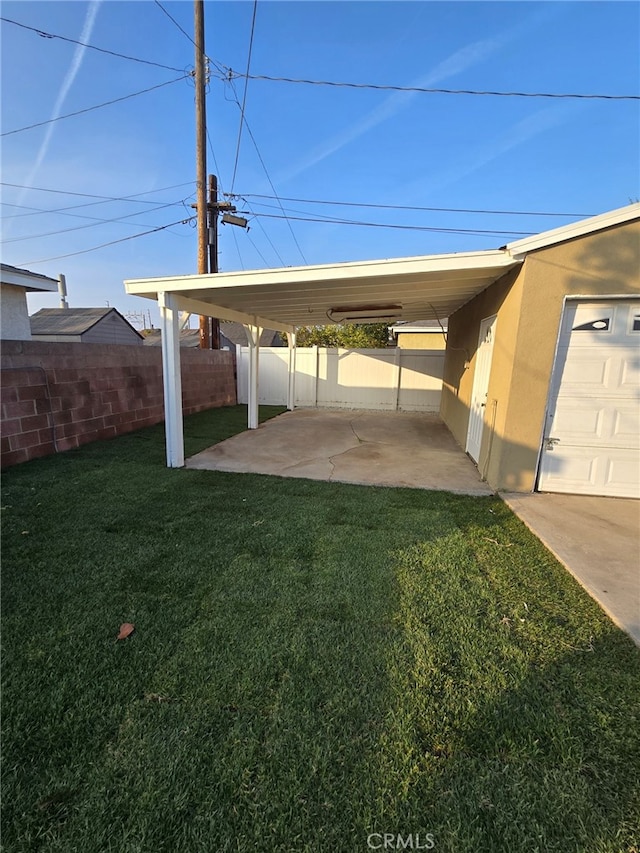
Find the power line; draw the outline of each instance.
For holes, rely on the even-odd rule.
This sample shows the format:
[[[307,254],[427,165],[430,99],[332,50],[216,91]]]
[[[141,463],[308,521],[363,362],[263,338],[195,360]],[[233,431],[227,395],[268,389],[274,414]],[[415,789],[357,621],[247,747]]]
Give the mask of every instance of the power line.
[[[257,222],[279,261],[282,267],[286,266],[286,265],[275,245],[269,236],[260,218],[255,217]],[[247,207],[249,208],[249,213],[253,216],[257,216],[254,212],[247,203]]]
[[[513,211],[486,209],[463,209],[373,203],[365,203],[330,200],[309,199],[279,196],[280,200],[302,203],[386,209],[422,211],[427,212],[443,212],[475,214],[539,216],[552,217],[571,217],[584,218],[594,215],[583,213],[572,213],[521,211]],[[250,193],[226,194],[223,194],[237,199],[258,198],[276,199],[276,196],[265,194]]]
[[[22,262],[17,266],[24,267],[69,257],[87,253],[94,251],[113,245],[165,230],[174,226],[181,224],[187,224],[196,217],[190,217],[170,223],[139,234],[131,235],[93,247],[83,250],[43,259]]]
[[[235,229],[232,229],[233,238],[235,243],[237,253],[241,268],[244,270],[245,266],[240,251],[239,244],[237,238]]]
[[[241,113],[238,131],[238,135],[231,187],[231,192],[233,192],[237,170],[240,147],[242,132],[244,121],[249,75],[255,27],[256,14],[257,10],[257,0],[254,0],[251,28],[246,71],[242,105],[241,106]]]
[[[178,72],[185,71],[183,69],[144,59],[127,55],[111,50],[98,47],[91,44],[35,28],[5,17],[0,16],[0,20],[33,32],[44,38],[61,40],[67,42],[82,46],[92,50],[116,57],[144,64]]]
[[[324,224],[334,224],[353,225],[367,227],[422,231],[428,232],[461,234],[481,236],[491,235],[496,236],[510,236],[514,235],[531,236],[533,232],[471,229],[461,229],[420,226],[367,222],[334,218],[326,218],[322,219],[310,217],[291,216],[263,213],[253,213],[253,216],[281,219],[291,219],[300,221],[317,222]],[[248,210],[241,213],[250,215]]]
[[[222,178],[220,176],[220,171],[217,160],[215,152],[208,128],[206,128],[206,133],[209,146],[214,162],[216,169],[216,174],[222,194],[225,195],[227,194],[223,192]]]
[[[193,39],[171,15],[158,0],[155,0],[155,3],[161,10],[185,36],[191,43],[193,46],[198,47]]]
[[[191,76],[190,74],[184,74],[179,77],[174,79],[106,102],[54,118],[36,123],[0,134],[0,137],[4,137],[42,126],[68,118],[82,114],[138,96],[167,86],[185,79]]]
[[[270,266],[267,261],[255,243],[247,233],[247,238],[264,264],[266,269]]]
[[[630,100],[640,100],[640,95],[581,94],[575,93],[555,93],[500,91],[460,90],[411,86],[384,85],[367,83],[359,83],[340,81],[314,80],[262,75],[242,74],[229,68],[225,79],[229,81],[239,78],[310,85],[386,91],[410,92],[428,94],[510,97],[533,98],[570,99]]]
[[[30,235],[5,239],[0,241],[2,245],[10,243],[39,239],[43,238],[99,226],[99,225],[119,223],[137,216],[179,205],[184,203],[184,199],[176,202],[158,205],[152,208],[136,212],[119,217],[115,217],[111,219],[99,219],[90,223],[60,230],[34,235]],[[151,227],[147,224],[134,223],[126,223],[135,227]]]
[[[249,125],[245,115],[241,114],[241,120],[245,122],[246,127],[268,181],[275,197],[284,215],[283,217],[287,222],[291,234],[305,265],[309,264],[299,244],[292,227],[280,202],[276,191],[259,149],[257,143]],[[234,94],[235,104],[241,109],[233,81],[229,81]]]
[[[189,181],[165,187],[120,197],[113,197],[58,189],[37,187],[7,182],[0,182],[0,186],[4,186],[21,189],[59,194],[97,199],[105,201],[121,201],[138,199],[139,196],[146,195],[186,186],[192,185],[194,181]],[[156,202],[138,200],[138,203],[147,204],[156,204]],[[46,211],[49,212],[58,212],[56,211]]]

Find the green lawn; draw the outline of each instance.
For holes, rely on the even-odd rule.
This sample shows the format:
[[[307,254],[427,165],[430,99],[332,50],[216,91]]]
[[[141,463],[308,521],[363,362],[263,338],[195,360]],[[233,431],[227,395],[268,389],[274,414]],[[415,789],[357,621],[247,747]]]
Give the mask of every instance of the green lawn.
[[[163,430],[157,427],[17,467],[5,473],[2,499],[3,849],[7,851],[111,851],[341,853],[381,848],[387,832],[407,843],[440,851],[637,852],[640,835],[640,654],[499,499],[165,468]],[[246,410],[238,406],[186,418],[186,452],[192,453],[243,428]],[[119,624],[130,621],[137,627],[130,639],[116,642]]]

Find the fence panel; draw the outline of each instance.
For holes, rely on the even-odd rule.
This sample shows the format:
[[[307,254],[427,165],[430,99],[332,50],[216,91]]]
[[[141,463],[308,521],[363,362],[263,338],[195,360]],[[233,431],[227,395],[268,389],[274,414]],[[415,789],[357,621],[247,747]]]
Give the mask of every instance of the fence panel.
[[[444,360],[444,352],[436,350],[415,350],[395,348],[346,350],[342,349],[310,347],[296,349],[295,406],[312,407],[439,412]],[[287,400],[289,349],[261,347],[259,359],[259,403],[267,405],[286,405]],[[249,347],[237,347],[238,401],[246,404],[248,397],[248,375]]]

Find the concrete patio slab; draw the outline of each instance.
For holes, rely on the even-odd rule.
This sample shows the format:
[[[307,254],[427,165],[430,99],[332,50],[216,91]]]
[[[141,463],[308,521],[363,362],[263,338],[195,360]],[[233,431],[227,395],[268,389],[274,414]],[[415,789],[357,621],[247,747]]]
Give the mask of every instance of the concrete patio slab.
[[[246,431],[197,454],[186,461],[188,468],[277,475],[356,484],[443,490],[472,495],[489,495],[493,493],[490,487],[480,479],[477,469],[457,444],[438,416],[424,413],[382,412],[316,409],[296,409],[261,424],[257,430]]]
[[[620,628],[627,632],[640,647],[640,501],[629,499],[541,493],[527,494],[504,493],[500,495],[514,512],[566,567]]]

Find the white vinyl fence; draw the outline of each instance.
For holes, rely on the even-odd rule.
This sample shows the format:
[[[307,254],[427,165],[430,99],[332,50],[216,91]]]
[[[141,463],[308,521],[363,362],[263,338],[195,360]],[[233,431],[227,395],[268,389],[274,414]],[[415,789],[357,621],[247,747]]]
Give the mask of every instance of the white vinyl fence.
[[[312,347],[296,349],[295,406],[311,407],[439,412],[444,360],[444,351],[395,348],[383,349],[343,349]],[[259,355],[259,379],[258,400],[261,405],[287,405],[289,350],[283,347],[261,347]],[[238,401],[245,404],[248,400],[248,378],[249,348],[237,346]]]

